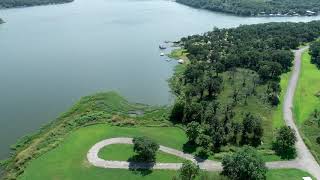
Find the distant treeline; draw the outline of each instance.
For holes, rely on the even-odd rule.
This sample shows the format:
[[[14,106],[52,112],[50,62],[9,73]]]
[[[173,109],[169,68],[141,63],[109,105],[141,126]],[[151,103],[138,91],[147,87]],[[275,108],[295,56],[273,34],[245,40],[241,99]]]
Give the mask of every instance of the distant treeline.
[[[320,41],[316,41],[312,43],[311,43],[310,47],[311,63],[315,64],[319,69],[320,67]]]
[[[71,2],[74,0],[0,0],[0,8],[5,8],[22,7],[33,6],[42,5],[53,4],[57,4]]]
[[[268,1],[262,0],[176,0],[177,2],[194,7],[206,9],[215,11],[224,12],[235,14],[243,16],[255,16],[260,14],[263,15],[268,15],[272,14],[274,15],[278,14],[285,15],[316,15],[320,10],[320,0],[272,0]],[[313,12],[306,12],[311,11]]]

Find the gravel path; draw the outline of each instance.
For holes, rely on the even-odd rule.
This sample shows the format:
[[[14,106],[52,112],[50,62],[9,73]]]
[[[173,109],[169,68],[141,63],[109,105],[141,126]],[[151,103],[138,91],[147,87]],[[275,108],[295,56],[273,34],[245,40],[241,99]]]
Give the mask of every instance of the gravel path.
[[[301,61],[302,53],[309,47],[305,47],[295,51],[295,55],[294,68],[289,83],[285,97],[283,108],[283,112],[285,121],[287,125],[293,128],[296,132],[298,141],[297,141],[296,145],[298,156],[295,160],[289,161],[282,161],[270,162],[266,163],[267,167],[271,169],[291,168],[295,168],[304,170],[310,173],[315,177],[320,180],[320,167],[304,143],[298,130],[293,118],[292,108],[294,95],[297,84],[299,77],[301,65]],[[110,161],[99,158],[98,155],[99,151],[104,147],[113,144],[132,144],[132,138],[121,137],[115,138],[107,139],[97,143],[91,148],[87,154],[87,158],[90,163],[95,166],[105,168],[132,169],[169,169],[176,170],[180,168],[182,164],[180,163],[138,163],[122,161]],[[212,171],[222,171],[222,166],[220,162],[209,160],[203,160],[192,155],[164,146],[160,146],[160,151],[180,157],[184,159],[190,160],[198,164],[201,169]]]
[[[320,179],[320,167],[319,165],[303,141],[303,140],[294,121],[292,109],[293,107],[293,100],[300,73],[301,65],[302,54],[306,49],[307,51],[308,47],[305,47],[295,51],[295,56],[294,67],[289,83],[285,97],[284,103],[283,106],[283,113],[286,124],[295,130],[297,137],[297,141],[296,145],[298,156],[296,160],[295,161],[298,167],[307,171],[312,174],[312,175],[318,179]]]

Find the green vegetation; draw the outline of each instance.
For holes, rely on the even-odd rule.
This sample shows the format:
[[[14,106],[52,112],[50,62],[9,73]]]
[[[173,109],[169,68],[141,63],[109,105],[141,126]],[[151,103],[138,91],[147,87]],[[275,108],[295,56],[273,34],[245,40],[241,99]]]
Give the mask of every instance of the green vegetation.
[[[276,170],[271,170],[267,172],[267,180],[282,180],[286,179],[295,180],[301,180],[303,176],[304,177],[311,177],[312,179],[312,176],[306,172],[305,172],[301,170],[295,169],[278,169]],[[313,179],[315,179],[314,177]]]
[[[228,177],[232,180],[261,180],[266,179],[267,168],[265,164],[261,158],[258,154],[253,148],[249,147],[244,147],[233,154],[233,155],[225,157],[222,162],[223,169],[222,174]]]
[[[317,112],[320,112],[320,98],[318,95],[320,91],[320,87],[319,83],[314,82],[320,82],[320,70],[316,66],[316,65],[311,63],[311,57],[307,51],[303,55],[301,71],[300,77],[294,101],[294,112],[295,118],[298,124],[303,136],[305,142],[311,151],[318,162],[320,163],[320,144],[316,142],[320,135],[320,128],[319,124],[320,120],[320,114]]]
[[[297,153],[296,154],[295,144],[297,140],[297,136],[296,138],[295,132],[292,128],[287,126],[282,126],[278,131],[275,140],[273,144],[273,148],[278,155],[283,159],[293,159],[296,157]]]
[[[156,160],[156,154],[160,147],[156,142],[151,139],[147,137],[143,136],[144,137],[134,137],[133,140],[133,145],[134,143],[133,149],[136,154],[133,158],[141,162],[155,162]]]
[[[307,50],[303,55],[301,68],[301,72],[299,80],[297,89],[295,94],[294,105],[294,113],[297,123],[300,124],[307,120],[315,109],[315,108],[320,107],[320,101],[318,96],[317,98],[317,95],[320,91],[320,84],[314,82],[319,82],[320,80],[320,70],[313,64],[311,64],[311,57],[308,53]]]
[[[104,179],[108,176],[108,179],[137,179],[141,178],[152,179],[169,179],[174,175],[175,171],[157,171],[149,172],[150,174],[146,176],[145,172],[137,172],[125,170],[104,169],[91,166],[86,159],[86,154],[91,147],[96,143],[107,138],[120,137],[124,137],[147,136],[153,139],[159,144],[174,148],[181,150],[186,139],[184,132],[178,128],[168,127],[117,127],[104,124],[94,125],[81,128],[73,132],[65,138],[65,140],[59,146],[45,154],[34,160],[29,164],[20,179],[30,179],[34,180],[53,179],[72,179],[85,180],[94,178],[95,179]]]
[[[316,41],[312,43],[311,43],[310,47],[310,51],[309,52],[311,56],[311,63],[316,65],[319,69],[320,67],[320,41]]]
[[[242,26],[229,29],[215,29],[202,35],[195,35],[182,38],[180,43],[190,62],[184,66],[183,71],[176,72],[170,82],[172,90],[178,97],[171,112],[170,120],[175,123],[179,123],[189,127],[187,132],[190,145],[200,149],[200,154],[218,153],[227,149],[233,149],[247,144],[263,150],[271,150],[275,127],[279,128],[283,123],[281,109],[276,107],[281,103],[280,98],[282,87],[286,88],[285,81],[279,82],[283,74],[287,74],[292,66],[293,54],[290,49],[296,49],[302,44],[310,42],[319,36],[320,24],[319,20],[308,23],[272,23]],[[173,53],[179,55],[182,53]]]
[[[2,8],[6,8],[23,7],[34,6],[41,5],[56,4],[72,2],[74,0],[1,0],[0,3],[0,9]]]
[[[186,50],[184,49],[179,48],[177,49],[172,50],[170,54],[167,56],[174,59],[182,59],[186,61],[187,62],[188,62],[188,58],[187,56],[188,54]]]
[[[108,169],[93,167],[86,160],[86,154],[91,147],[96,143],[107,138],[120,137],[134,137],[138,135],[144,135],[156,140],[159,144],[174,148],[181,150],[183,149],[183,144],[187,139],[183,131],[179,128],[165,127],[121,127],[111,126],[104,124],[99,124],[80,128],[70,133],[59,146],[54,149],[31,161],[24,173],[18,178],[22,180],[41,180],[46,179],[50,180],[57,179],[70,179],[85,180],[94,178],[98,180],[108,178],[108,180],[133,180],[144,179],[148,180],[157,179],[170,179],[178,173],[174,171],[164,171],[160,170],[148,171],[134,171],[115,169]],[[270,170],[266,175],[272,180],[281,180],[281,177],[285,175],[297,180],[308,173],[297,170]],[[223,178],[218,175],[218,173],[210,172],[210,177],[216,177]],[[118,154],[120,158],[126,156],[126,152],[122,154]],[[105,152],[109,151],[106,146]]]
[[[194,7],[206,9],[214,11],[230,13],[243,16],[255,16],[259,15],[264,16],[276,16],[307,15],[317,15],[320,10],[320,2],[316,0],[310,0],[306,1],[302,0],[272,0],[268,1],[262,0],[241,0],[237,1],[233,0],[177,0],[177,2]]]
[[[4,22],[0,17],[0,24],[4,23]]]
[[[112,160],[125,161],[132,160],[132,158],[135,154],[133,150],[133,145],[123,144],[115,144],[107,146],[100,150],[99,155],[100,158],[107,160]],[[156,160],[157,162],[168,163],[180,163],[184,161],[184,159],[179,158],[179,157],[162,152],[163,151],[158,151],[156,155]]]
[[[200,170],[199,166],[190,161],[184,161],[181,168],[179,170],[179,179],[184,180],[194,180],[200,172]]]
[[[140,104],[134,104],[130,103],[116,93],[112,92],[105,93],[99,93],[92,96],[85,96],[68,111],[60,116],[58,119],[45,126],[36,134],[22,138],[16,145],[12,147],[15,151],[10,159],[4,163],[6,167],[5,175],[6,179],[15,178],[24,172],[24,170],[28,162],[57,147],[70,132],[83,126],[98,123],[106,123],[118,126],[133,126],[137,125],[154,126],[169,126],[168,120],[168,109],[163,107],[152,107]]]

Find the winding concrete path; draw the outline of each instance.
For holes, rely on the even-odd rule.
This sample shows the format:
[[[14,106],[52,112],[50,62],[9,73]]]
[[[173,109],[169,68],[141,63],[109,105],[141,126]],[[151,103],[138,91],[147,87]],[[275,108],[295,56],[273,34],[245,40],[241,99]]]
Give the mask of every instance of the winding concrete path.
[[[320,167],[319,165],[305,144],[294,121],[292,109],[293,109],[293,104],[294,96],[298,81],[300,75],[301,65],[302,56],[303,52],[309,48],[308,46],[295,51],[295,56],[294,67],[288,86],[284,101],[283,108],[283,114],[286,124],[295,130],[297,137],[296,149],[297,149],[298,156],[294,161],[299,168],[309,172],[310,173],[319,180],[320,180]]]
[[[304,170],[310,173],[319,180],[320,180],[320,167],[319,165],[304,143],[302,138],[294,121],[293,116],[292,109],[294,96],[300,73],[302,53],[309,48],[305,47],[295,51],[295,55],[294,68],[289,83],[285,97],[283,107],[283,113],[286,124],[294,129],[296,133],[297,137],[297,141],[296,145],[298,156],[295,160],[289,161],[280,161],[270,162],[266,163],[266,166],[271,169],[291,168],[295,168]],[[123,161],[110,161],[99,158],[98,155],[99,151],[104,147],[113,144],[132,144],[132,138],[121,137],[115,138],[107,139],[97,143],[91,148],[87,154],[87,158],[90,163],[95,166],[105,168],[132,169],[169,169],[176,170],[181,167],[182,163],[139,163]],[[200,166],[201,169],[212,171],[222,171],[222,166],[220,162],[209,160],[203,160],[192,155],[164,146],[160,146],[160,150],[166,153],[170,154],[192,161]]]

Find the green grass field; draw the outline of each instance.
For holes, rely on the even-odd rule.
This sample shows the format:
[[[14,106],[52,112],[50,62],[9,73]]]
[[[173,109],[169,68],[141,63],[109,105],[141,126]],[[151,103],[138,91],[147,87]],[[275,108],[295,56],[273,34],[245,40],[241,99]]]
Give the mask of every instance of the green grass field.
[[[24,174],[19,178],[24,180],[63,179],[63,180],[70,179],[84,180],[93,179],[106,179],[110,180],[123,179],[169,179],[176,173],[173,171],[155,171],[145,177],[145,172],[137,172],[122,170],[113,170],[94,167],[89,164],[86,159],[86,154],[91,147],[96,143],[104,139],[115,137],[131,137],[144,135],[156,140],[159,144],[174,148],[181,150],[183,145],[187,140],[184,132],[178,128],[165,127],[163,128],[148,128],[141,127],[137,128],[121,127],[113,127],[101,124],[99,125],[95,125],[82,128],[70,134],[61,145],[47,153],[32,161],[31,162],[26,169]]]
[[[308,119],[311,114],[315,109],[315,108],[320,107],[320,99],[314,95],[320,92],[320,71],[315,65],[310,63],[311,58],[307,51],[303,54],[301,72],[300,77],[295,95],[294,104],[294,113],[296,121],[300,126],[304,121]]]
[[[97,180],[102,179],[114,180],[159,179],[170,179],[177,173],[174,171],[165,170],[143,171],[135,171],[115,169],[107,169],[94,167],[89,164],[86,159],[86,154],[91,147],[96,143],[106,138],[119,137],[131,137],[144,135],[156,140],[159,144],[174,148],[181,150],[184,142],[186,142],[186,137],[184,133],[181,129],[172,127],[120,127],[110,126],[103,124],[98,124],[81,128],[73,132],[56,148],[48,152],[36,159],[31,161],[24,173],[18,178],[22,180],[63,180],[84,180],[93,179]],[[280,180],[284,177],[289,177],[292,179],[301,179],[301,177],[307,174],[298,170],[272,170],[268,172],[268,179]],[[120,147],[119,153],[117,153],[117,158],[122,159],[126,159],[129,155],[126,153],[120,154],[122,148],[126,149],[126,147]],[[103,157],[110,158],[108,154]],[[217,173],[213,173],[217,177],[218,177]],[[117,147],[111,147],[112,149]],[[105,149],[107,153],[108,149]]]
[[[101,149],[98,155],[101,158],[107,160],[111,160],[126,161],[133,157],[135,155],[136,155],[133,150],[133,145],[125,144],[112,144]],[[158,151],[156,155],[156,160],[157,162],[168,163],[181,163],[185,160],[183,159],[178,157],[170,154],[165,153],[161,151]]]
[[[303,136],[305,142],[308,147],[313,154],[316,160],[320,163],[320,145],[316,142],[316,138],[320,136],[320,128],[317,122],[311,116],[315,109],[320,109],[320,98],[315,96],[320,90],[320,75],[320,71],[315,65],[310,63],[311,58],[307,51],[303,54],[302,65],[302,69],[294,101],[294,113],[296,121],[298,124]]]
[[[289,72],[282,75],[281,76],[280,86],[281,88],[280,100],[280,104],[276,107],[272,114],[273,129],[278,128],[286,124],[285,123],[283,117],[283,105],[284,97],[286,93],[287,88],[290,76],[291,76],[291,72]]]

